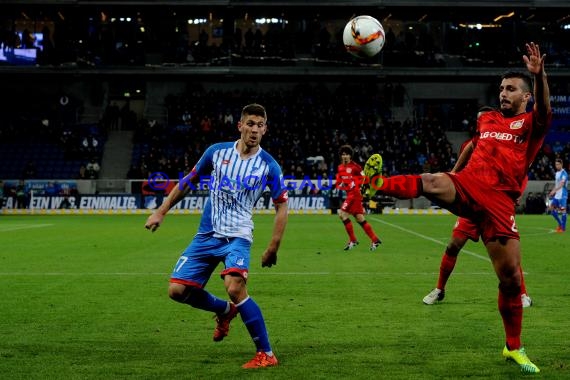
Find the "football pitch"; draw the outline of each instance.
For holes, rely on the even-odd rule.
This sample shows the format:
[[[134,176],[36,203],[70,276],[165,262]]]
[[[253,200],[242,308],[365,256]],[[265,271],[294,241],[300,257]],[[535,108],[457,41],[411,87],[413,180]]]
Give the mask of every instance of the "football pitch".
[[[517,365],[503,360],[504,333],[497,307],[497,280],[482,244],[469,242],[459,258],[442,303],[428,307],[420,301],[435,285],[441,257],[456,218],[448,215],[370,215],[366,217],[384,242],[376,252],[368,251],[369,241],[357,223],[354,230],[362,243],[352,251],[342,251],[348,238],[338,217],[331,215],[291,215],[275,268],[261,268],[261,255],[269,240],[273,221],[272,215],[255,215],[256,226],[248,289],[264,313],[273,349],[280,361],[280,367],[244,371],[240,366],[254,356],[254,347],[240,318],[234,319],[229,336],[219,344],[211,341],[215,323],[211,314],[171,301],[167,295],[168,277],[173,266],[197,229],[199,215],[169,215],[160,229],[153,234],[143,228],[147,215],[75,215],[71,216],[0,216],[0,378],[5,379],[240,379],[447,379],[451,378],[514,379],[522,377]],[[517,219],[523,248],[523,265],[528,292],[535,304],[524,311],[522,340],[532,361],[541,368],[541,379],[570,379],[570,233],[555,235],[553,217],[520,215]],[[226,298],[219,275],[220,266],[206,288],[214,294]]]

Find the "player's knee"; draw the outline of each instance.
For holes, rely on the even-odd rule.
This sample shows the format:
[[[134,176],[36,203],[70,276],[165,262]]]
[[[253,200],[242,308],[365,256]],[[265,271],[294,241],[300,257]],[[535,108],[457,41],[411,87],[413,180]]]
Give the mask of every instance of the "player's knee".
[[[183,303],[187,302],[191,294],[191,288],[180,284],[171,283],[168,289],[168,292],[169,298],[177,302]]]
[[[225,280],[226,290],[229,297],[234,303],[238,303],[242,301],[247,295],[247,293],[244,279],[241,276],[228,274]]]
[[[443,186],[443,183],[445,180],[443,176],[430,173],[425,173],[421,175],[423,190],[427,193],[438,193]]]
[[[521,286],[521,280],[522,282],[520,271],[516,268],[507,267],[509,268],[503,268],[499,274],[500,279],[499,288],[502,293],[508,296],[515,296],[520,294]]]
[[[449,256],[457,257],[462,247],[463,246],[459,246],[457,243],[453,242],[450,242],[446,248],[445,254]]]

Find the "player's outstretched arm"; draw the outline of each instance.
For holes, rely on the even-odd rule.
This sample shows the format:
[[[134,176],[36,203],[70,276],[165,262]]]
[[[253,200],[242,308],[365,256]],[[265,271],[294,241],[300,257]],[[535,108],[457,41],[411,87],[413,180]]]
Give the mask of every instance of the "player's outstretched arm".
[[[262,267],[270,267],[277,264],[277,252],[279,248],[282,238],[284,234],[288,219],[288,205],[287,202],[275,203],[276,213],[272,237],[268,247],[262,256]]]
[[[173,187],[168,196],[163,202],[148,218],[145,224],[145,228],[153,232],[159,228],[169,210],[177,204],[186,194],[190,189],[187,181],[183,180],[180,183]],[[196,184],[198,176],[193,175],[196,173],[190,173],[185,177],[192,183]]]
[[[456,163],[454,167],[452,168],[451,173],[456,173],[463,169],[466,165],[473,152],[474,148],[473,142],[471,140],[465,147],[458,158]]]

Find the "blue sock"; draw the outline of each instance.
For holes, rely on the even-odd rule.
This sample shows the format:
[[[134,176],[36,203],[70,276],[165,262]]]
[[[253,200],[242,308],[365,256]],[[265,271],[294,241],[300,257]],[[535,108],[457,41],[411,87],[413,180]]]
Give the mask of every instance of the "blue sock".
[[[562,215],[562,224],[561,222],[562,226],[562,229],[566,229],[567,214],[565,211]]]
[[[271,352],[271,348],[264,320],[260,309],[256,303],[249,297],[237,305],[241,317],[249,332],[252,339],[256,346],[257,351]]]
[[[562,225],[562,221],[561,221],[557,210],[553,210],[552,209],[551,214],[557,222],[560,227]]]
[[[205,290],[201,288],[196,288],[192,287],[188,296],[184,302],[195,308],[220,314],[227,312],[229,308],[229,304],[228,301],[220,299]]]

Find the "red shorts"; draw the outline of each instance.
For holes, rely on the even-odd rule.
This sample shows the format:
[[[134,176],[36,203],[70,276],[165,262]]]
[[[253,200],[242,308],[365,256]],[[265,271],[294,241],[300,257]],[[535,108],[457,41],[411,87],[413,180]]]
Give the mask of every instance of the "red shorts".
[[[452,236],[460,238],[466,238],[471,240],[475,242],[479,242],[480,231],[479,227],[469,219],[458,217],[452,232]]]
[[[456,215],[466,218],[479,227],[483,242],[486,243],[494,238],[503,237],[520,240],[520,237],[515,222],[515,199],[505,191],[497,190],[486,184],[478,178],[470,173],[464,172],[460,172],[456,174],[446,173],[454,183],[456,191],[456,199],[451,208]]]
[[[362,204],[362,198],[360,197],[354,197],[348,196],[342,204],[340,208],[343,211],[349,214],[354,216],[360,214],[365,214],[365,212],[364,208]]]

